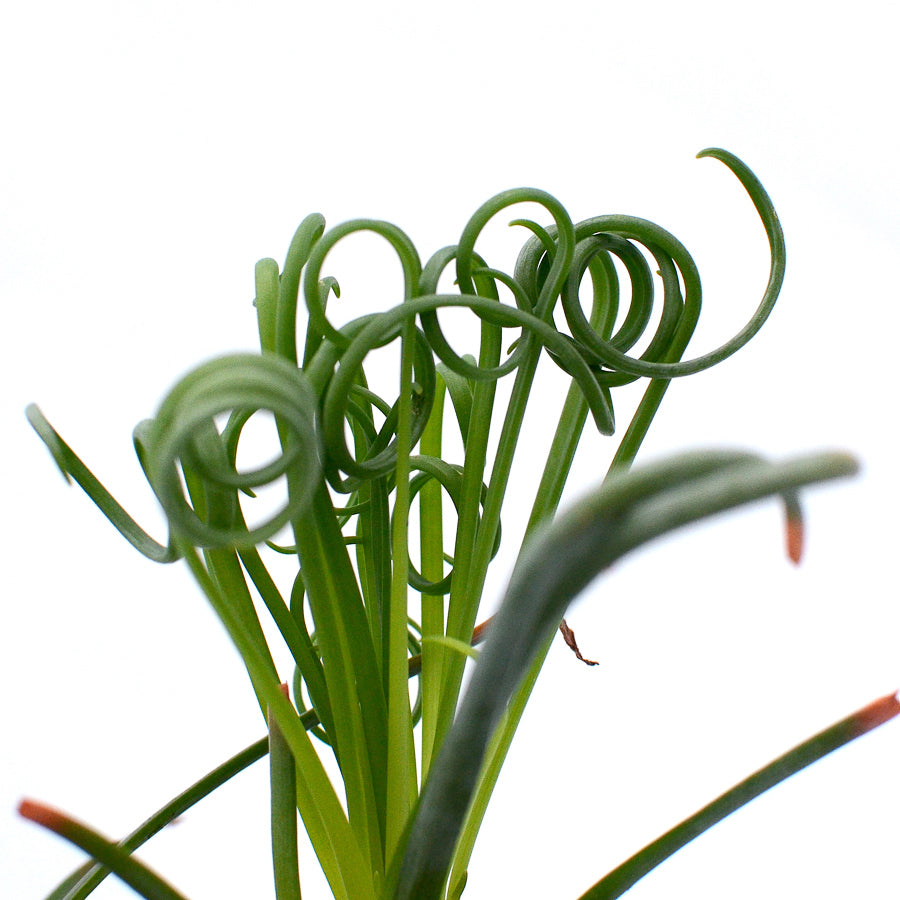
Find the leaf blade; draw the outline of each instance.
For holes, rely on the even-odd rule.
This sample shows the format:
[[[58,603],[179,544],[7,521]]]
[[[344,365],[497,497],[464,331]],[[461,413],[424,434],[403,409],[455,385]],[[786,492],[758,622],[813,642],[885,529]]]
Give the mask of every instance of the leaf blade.
[[[649,872],[695,838],[741,807],[784,780],[846,744],[900,714],[900,702],[895,694],[882,697],[806,740],[751,775],[643,848],[599,881],[581,896],[578,900],[615,900]]]
[[[718,512],[817,481],[849,475],[856,471],[856,462],[843,454],[823,454],[775,465],[743,453],[708,452],[684,454],[610,478],[602,486],[549,525],[538,531],[522,552],[465,697],[422,794],[399,876],[396,900],[438,900],[492,734],[534,656],[554,632],[568,605],[599,573],[629,551],[659,535]]]

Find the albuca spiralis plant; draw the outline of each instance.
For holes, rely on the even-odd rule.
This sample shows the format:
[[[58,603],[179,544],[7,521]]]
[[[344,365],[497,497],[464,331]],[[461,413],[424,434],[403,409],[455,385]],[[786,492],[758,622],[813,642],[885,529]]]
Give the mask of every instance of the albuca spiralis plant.
[[[797,489],[808,484],[851,474],[856,464],[845,455],[823,454],[776,464],[739,452],[692,452],[634,470],[630,467],[670,381],[709,368],[742,348],[762,326],[776,302],[786,265],[782,232],[771,202],[754,174],[731,153],[710,148],[699,155],[720,160],[735,174],[755,206],[769,241],[772,268],[758,308],[741,332],[711,353],[683,360],[700,312],[700,278],[691,256],[670,233],[644,219],[608,214],[574,224],[558,200],[539,190],[517,189],[498,194],[473,214],[457,244],[438,250],[424,265],[406,233],[382,220],[355,220],[326,231],[323,217],[311,214],[297,229],[282,270],[269,258],[256,266],[256,296],[261,352],[217,357],[185,375],[133,435],[138,460],[169,522],[168,540],[160,544],[137,525],[33,405],[27,416],[65,475],[75,480],[128,541],[153,562],[185,561],[244,660],[268,733],[171,801],[124,839],[115,843],[53,808],[25,799],[19,811],[81,847],[92,858],[54,890],[47,900],[83,899],[111,872],[152,900],[183,896],[132,855],[152,835],[255,760],[270,755],[273,875],[278,900],[299,899],[298,813],[334,896],[348,900],[459,898],[465,888],[469,858],[493,787],[554,634],[560,628],[575,652],[578,646],[563,619],[567,606],[600,571],[649,539],[726,509],[775,494],[785,506],[790,553],[798,557],[802,525]],[[487,570],[499,546],[501,511],[538,361],[544,352],[571,378],[510,584],[496,616],[478,624]],[[664,835],[585,891],[581,900],[617,897],[666,857],[757,794],[900,711],[896,697],[889,695],[786,753]],[[328,254],[340,240],[357,232],[373,232],[389,243],[402,266],[404,291],[395,306],[336,326],[328,314],[340,287],[325,273]],[[612,389],[642,379],[648,383],[601,486],[560,516],[557,506],[587,419],[604,435],[614,434]],[[528,233],[512,273],[493,268],[475,247],[492,217],[524,201],[544,208],[553,224],[515,220]],[[278,447],[270,461],[249,470],[238,463],[241,441],[253,417],[269,417]],[[441,327],[440,312],[452,308],[466,311],[481,343],[478,358],[457,354]],[[370,353],[394,343],[400,354],[397,395],[383,399],[372,388]],[[278,672],[258,617],[263,606],[293,657],[293,673]],[[270,571],[275,553],[295,555],[298,564],[291,583],[281,585]],[[284,501],[260,515],[254,505],[273,484]],[[463,456],[443,458],[448,421]],[[332,753],[344,785],[336,790],[322,761]],[[305,307],[306,337],[298,349],[298,307]],[[466,661],[478,658],[465,693],[460,696]],[[654,268],[662,285],[661,307],[654,316]],[[620,308],[620,273],[627,273],[627,308]],[[498,381],[512,380],[506,403],[498,401]]]

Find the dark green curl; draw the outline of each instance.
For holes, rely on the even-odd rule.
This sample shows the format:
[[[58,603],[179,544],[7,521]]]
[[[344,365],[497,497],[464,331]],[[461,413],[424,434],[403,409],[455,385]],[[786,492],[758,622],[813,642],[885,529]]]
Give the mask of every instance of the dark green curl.
[[[438,294],[414,298],[375,317],[356,335],[341,357],[339,365],[328,386],[323,409],[323,433],[329,456],[329,465],[334,464],[349,474],[372,477],[389,471],[393,467],[392,455],[386,451],[375,459],[360,463],[353,461],[346,447],[344,436],[344,409],[358,370],[372,346],[381,346],[386,336],[395,335],[404,319],[446,307],[463,307],[471,309],[479,318],[488,318],[492,323],[501,322],[507,327],[524,327],[542,344],[562,361],[563,365],[581,385],[598,429],[605,434],[613,433],[612,409],[585,361],[572,341],[535,315],[474,295]],[[428,385],[421,385],[426,391],[420,405],[425,410]],[[418,367],[415,378],[421,384]],[[414,437],[418,433],[414,425]],[[418,344],[416,362],[418,366]]]
[[[421,269],[421,265],[417,251],[409,237],[397,226],[381,220],[359,219],[343,223],[328,231],[314,246],[306,266],[303,283],[304,296],[310,319],[310,326],[332,343],[341,349],[349,344],[349,339],[343,331],[335,327],[326,317],[322,294],[320,290],[320,272],[326,256],[333,246],[344,237],[357,232],[370,231],[380,235],[388,241],[397,254],[402,266],[404,279],[404,297],[408,299],[415,294]]]
[[[435,480],[446,491],[458,514],[463,490],[463,470],[461,466],[453,465],[439,458],[413,455],[410,459],[410,470],[417,473],[410,479],[410,502],[428,481]],[[428,581],[410,561],[408,583],[416,590],[426,594],[441,596],[446,594],[450,591],[452,580],[452,570],[437,582]],[[492,560],[499,550],[501,539],[501,530],[499,524],[491,556]],[[482,485],[482,505],[487,492],[487,486]]]
[[[533,202],[544,206],[554,218],[555,251],[545,280],[540,285],[524,282],[516,275],[515,279],[528,293],[530,286],[534,288],[530,297],[533,309],[539,317],[549,316],[556,300],[568,275],[574,252],[575,240],[574,226],[566,210],[554,196],[536,189],[520,188],[502,192],[481,206],[466,225],[461,236],[457,253],[457,280],[461,294],[475,293],[473,279],[476,267],[474,248],[477,238],[489,220],[503,209],[518,203]]]
[[[321,475],[321,450],[316,430],[316,400],[301,371],[276,356],[241,354],[218,358],[201,366],[182,379],[164,400],[151,427],[146,448],[149,479],[176,536],[202,547],[250,547],[274,535],[282,526],[305,510]],[[277,459],[250,472],[237,472],[228,440],[220,434],[214,418],[228,412],[244,420],[261,409],[273,412],[282,434],[282,453]],[[237,490],[248,492],[286,476],[288,499],[285,507],[251,530],[244,525],[237,502]],[[193,506],[183,494],[181,472],[187,482]]]
[[[473,381],[488,381],[498,379],[515,370],[519,364],[526,348],[525,342],[519,342],[511,355],[500,366],[484,366],[458,355],[449,344],[440,326],[436,310],[425,310],[420,315],[421,326],[434,353],[444,365],[458,375]],[[508,287],[513,294],[518,308],[532,313],[532,303],[518,283],[504,273],[488,268],[481,257],[474,253],[473,257],[477,265],[472,271],[472,281],[477,295],[500,303],[496,285],[498,281]],[[459,247],[451,246],[444,248],[433,255],[424,268],[420,280],[420,295],[437,294],[440,275],[457,256]],[[503,327],[504,323],[502,317],[493,319],[486,313],[481,313],[482,328]]]
[[[395,313],[406,311],[407,303],[391,311],[374,317],[353,341],[341,357],[339,367],[330,382],[323,403],[323,434],[328,457],[326,472],[329,481],[336,490],[347,492],[357,489],[358,481],[343,481],[338,474],[339,470],[357,479],[376,478],[392,472],[396,462],[396,441],[392,440],[384,448],[363,460],[354,459],[347,446],[344,430],[344,424],[361,370],[363,360],[371,349],[383,345],[398,334],[398,326],[403,317]],[[427,423],[433,402],[436,382],[433,355],[423,333],[416,329],[415,336],[412,445],[418,441]],[[380,434],[386,435],[395,430],[397,413],[394,405]]]

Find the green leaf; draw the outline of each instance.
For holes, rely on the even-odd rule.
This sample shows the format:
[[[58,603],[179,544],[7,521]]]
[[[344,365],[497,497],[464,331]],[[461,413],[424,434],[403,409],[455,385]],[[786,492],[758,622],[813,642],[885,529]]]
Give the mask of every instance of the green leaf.
[[[216,768],[153,814],[117,845],[123,852],[131,854],[148,840],[202,799],[252,764],[265,756],[268,751],[268,738],[264,736]],[[102,866],[89,861],[72,873],[44,900],[84,900],[104,879],[110,872]],[[306,727],[311,727],[315,720],[314,714],[304,716]]]
[[[147,900],[187,900],[184,896],[155,873],[120,847],[86,825],[75,820],[64,813],[42,804],[28,800],[22,800],[18,810],[22,816],[45,827],[74,844],[105,866]]]
[[[900,713],[900,703],[896,694],[883,697],[810,738],[759,770],[645,847],[603,878],[581,896],[580,900],[616,900],[646,874],[682,847],[724,818],[772,787],[847,743],[877,727]]]
[[[824,454],[773,465],[743,452],[698,452],[680,456],[609,478],[601,487],[550,524],[537,531],[523,549],[466,694],[423,791],[410,834],[398,882],[396,900],[438,900],[490,740],[508,702],[541,647],[549,640],[571,601],[601,572],[628,552],[655,537],[718,512],[815,482],[855,473],[857,464],[844,454]]]
[[[270,767],[272,852],[276,900],[301,900],[298,855],[298,840],[296,793],[296,764],[290,748],[279,728],[276,720],[270,714],[269,729],[269,751]],[[282,685],[283,693],[288,696],[287,685]]]
[[[147,534],[112,496],[49,423],[35,403],[26,408],[26,415],[29,422],[52,454],[53,458],[66,480],[74,479],[123,537],[145,556],[155,562],[168,563],[178,559],[178,554],[171,539],[165,547]]]

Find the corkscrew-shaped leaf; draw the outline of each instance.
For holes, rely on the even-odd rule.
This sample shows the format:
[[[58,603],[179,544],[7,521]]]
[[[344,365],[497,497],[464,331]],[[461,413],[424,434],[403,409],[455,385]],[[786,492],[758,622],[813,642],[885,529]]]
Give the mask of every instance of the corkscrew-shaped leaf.
[[[236,353],[204,363],[177,380],[153,417],[135,428],[134,450],[170,526],[166,543],[157,542],[139,527],[33,406],[27,416],[66,477],[76,481],[127,540],[152,561],[184,558],[242,657],[270,731],[280,740],[274,785],[279,823],[290,819],[290,754],[295,759],[297,806],[335,896],[358,900],[392,893],[408,836],[403,891],[444,880],[447,860],[432,859],[435,829],[452,837],[439,852],[452,853],[460,823],[435,825],[430,817],[437,808],[462,817],[471,782],[450,801],[435,799],[451,777],[477,778],[475,760],[513,691],[515,708],[496,742],[456,856],[450,894],[459,896],[478,824],[541,657],[570,597],[601,566],[657,532],[765,493],[782,493],[788,513],[790,553],[799,554],[801,520],[794,487],[826,474],[823,468],[771,467],[745,456],[683,457],[622,482],[671,380],[709,368],[741,348],[763,326],[785,275],[784,241],[772,204],[753,172],[726,150],[706,150],[736,174],[759,214],[772,253],[769,277],[757,309],[741,331],[712,351],[683,359],[701,310],[700,274],[685,247],[664,228],[637,217],[603,214],[575,223],[557,199],[531,187],[503,191],[479,207],[453,243],[423,262],[410,237],[394,224],[361,218],[327,230],[322,215],[306,217],[293,236],[282,271],[273,259],[260,260],[254,273],[260,354]],[[522,620],[505,613],[491,623],[492,646],[479,661],[472,687],[454,725],[468,647],[484,638],[486,623],[476,626],[486,575],[501,541],[501,513],[540,359],[545,355],[571,379],[528,526],[528,540],[509,592],[524,604]],[[561,520],[568,570],[534,568],[534,548],[554,539],[530,534],[553,517],[586,421],[604,435],[615,433],[614,389],[643,378],[650,381],[611,461],[614,474],[598,497]],[[360,232],[379,235],[400,264],[403,288],[383,306],[341,323],[342,289],[325,267],[336,244]],[[481,245],[492,219],[521,203],[539,207],[551,222],[513,219],[525,238],[512,271],[503,271]],[[243,466],[245,440],[258,416],[271,419],[275,453],[254,469]],[[259,596],[296,666],[293,679],[280,675],[257,610]],[[266,565],[270,548],[297,555],[299,568],[286,591]],[[345,803],[338,799],[306,729],[313,728],[340,768]],[[475,356],[455,350],[446,321],[451,314],[481,340]],[[373,385],[383,352],[399,360],[400,381],[382,397]],[[288,838],[276,852],[283,890],[291,896],[296,878]],[[462,459],[443,458],[441,438],[451,415],[461,438]],[[408,522],[413,501],[420,507],[420,553],[412,562]],[[490,716],[475,715],[463,740],[458,726],[494,690]],[[411,836],[408,830],[422,772],[426,787]],[[421,616],[409,608],[408,588],[421,593]],[[84,897],[100,876],[94,871],[76,889]],[[420,764],[411,736],[421,714]],[[280,683],[293,683],[293,699],[281,695]],[[281,503],[258,503],[281,488]],[[419,677],[414,703],[406,681]],[[590,544],[593,562],[577,556]],[[499,665],[490,686],[481,679]],[[294,540],[277,536],[289,526]]]

